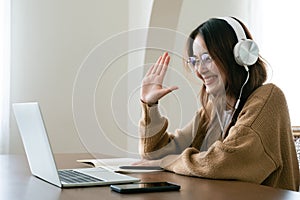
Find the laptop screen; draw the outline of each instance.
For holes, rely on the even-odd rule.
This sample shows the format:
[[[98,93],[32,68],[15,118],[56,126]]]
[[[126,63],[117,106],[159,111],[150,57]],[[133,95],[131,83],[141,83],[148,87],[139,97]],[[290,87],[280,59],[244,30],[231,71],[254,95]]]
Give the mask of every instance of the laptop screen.
[[[17,103],[13,104],[13,109],[15,116],[19,129],[24,146],[27,157],[32,174],[53,184],[62,187],[59,179],[55,162],[44,124],[38,103],[36,102],[31,103]]]

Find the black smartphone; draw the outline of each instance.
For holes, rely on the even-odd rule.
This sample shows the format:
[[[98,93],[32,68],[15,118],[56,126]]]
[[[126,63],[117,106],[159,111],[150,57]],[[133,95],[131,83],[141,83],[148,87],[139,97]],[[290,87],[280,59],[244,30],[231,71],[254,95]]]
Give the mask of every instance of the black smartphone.
[[[115,185],[112,185],[110,186],[113,191],[121,193],[132,193],[151,192],[172,191],[176,191],[180,190],[180,185],[174,184],[176,183],[164,182],[142,182],[138,183],[122,184]]]

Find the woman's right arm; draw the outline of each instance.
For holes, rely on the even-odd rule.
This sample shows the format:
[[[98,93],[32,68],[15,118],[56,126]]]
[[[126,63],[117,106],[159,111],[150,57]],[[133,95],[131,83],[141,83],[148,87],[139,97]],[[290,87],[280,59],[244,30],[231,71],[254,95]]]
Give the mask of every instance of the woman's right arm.
[[[194,146],[199,148],[202,142],[202,137],[204,132],[202,127],[198,128],[200,124],[204,124],[202,120],[205,120],[204,113],[202,109],[196,113],[192,120],[184,127],[176,130],[172,133],[167,132],[168,124],[168,120],[160,114],[159,110],[158,105],[150,106],[144,103],[141,103],[142,107],[142,117],[139,123],[139,133],[140,137],[139,152],[143,159],[159,159],[165,156],[172,154],[179,154],[185,149],[190,146]],[[197,142],[198,143],[194,144],[193,143],[196,138]]]
[[[167,88],[162,86],[165,75],[166,74],[170,59],[170,57],[166,51],[162,56],[159,57],[157,61],[148,71],[142,81],[141,90],[141,98],[143,109],[143,114],[142,118],[140,122],[140,130],[139,130],[141,138],[140,141],[140,150],[141,155],[145,154],[142,152],[151,152],[161,147],[166,145],[170,140],[172,136],[166,133],[168,123],[167,119],[161,116],[158,110],[157,105],[158,101],[163,97],[174,90],[178,89],[178,87],[174,86]],[[151,143],[151,141],[156,141],[157,143],[154,148],[152,145],[141,145],[144,144]]]

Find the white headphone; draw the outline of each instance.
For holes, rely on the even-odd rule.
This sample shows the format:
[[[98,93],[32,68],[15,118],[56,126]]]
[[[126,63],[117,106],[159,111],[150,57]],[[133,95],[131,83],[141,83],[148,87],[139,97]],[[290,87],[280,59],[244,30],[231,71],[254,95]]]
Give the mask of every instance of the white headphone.
[[[240,90],[240,93],[234,107],[236,111],[237,107],[238,108],[242,94],[244,86],[245,86],[249,79],[249,71],[248,67],[249,65],[253,65],[258,60],[259,54],[259,49],[257,44],[252,40],[247,38],[244,30],[240,23],[238,21],[231,17],[221,17],[223,18],[218,18],[224,20],[233,28],[233,29],[238,39],[238,43],[234,46],[233,52],[235,60],[238,64],[244,67],[247,72],[247,77],[245,81]]]
[[[244,66],[247,71],[247,66],[252,65],[258,60],[259,54],[259,49],[257,44],[252,40],[247,38],[244,30],[240,23],[238,21],[231,17],[223,17],[219,19],[221,19],[225,20],[234,30],[238,39],[238,43],[235,46],[233,50],[233,55],[234,53],[235,60],[239,65]]]

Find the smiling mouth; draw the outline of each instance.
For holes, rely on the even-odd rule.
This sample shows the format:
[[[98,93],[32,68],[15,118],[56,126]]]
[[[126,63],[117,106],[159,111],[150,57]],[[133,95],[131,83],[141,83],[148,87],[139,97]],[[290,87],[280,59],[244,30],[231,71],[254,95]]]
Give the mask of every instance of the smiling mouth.
[[[211,76],[204,78],[205,85],[210,85],[215,82],[215,81],[217,78],[217,76]]]

